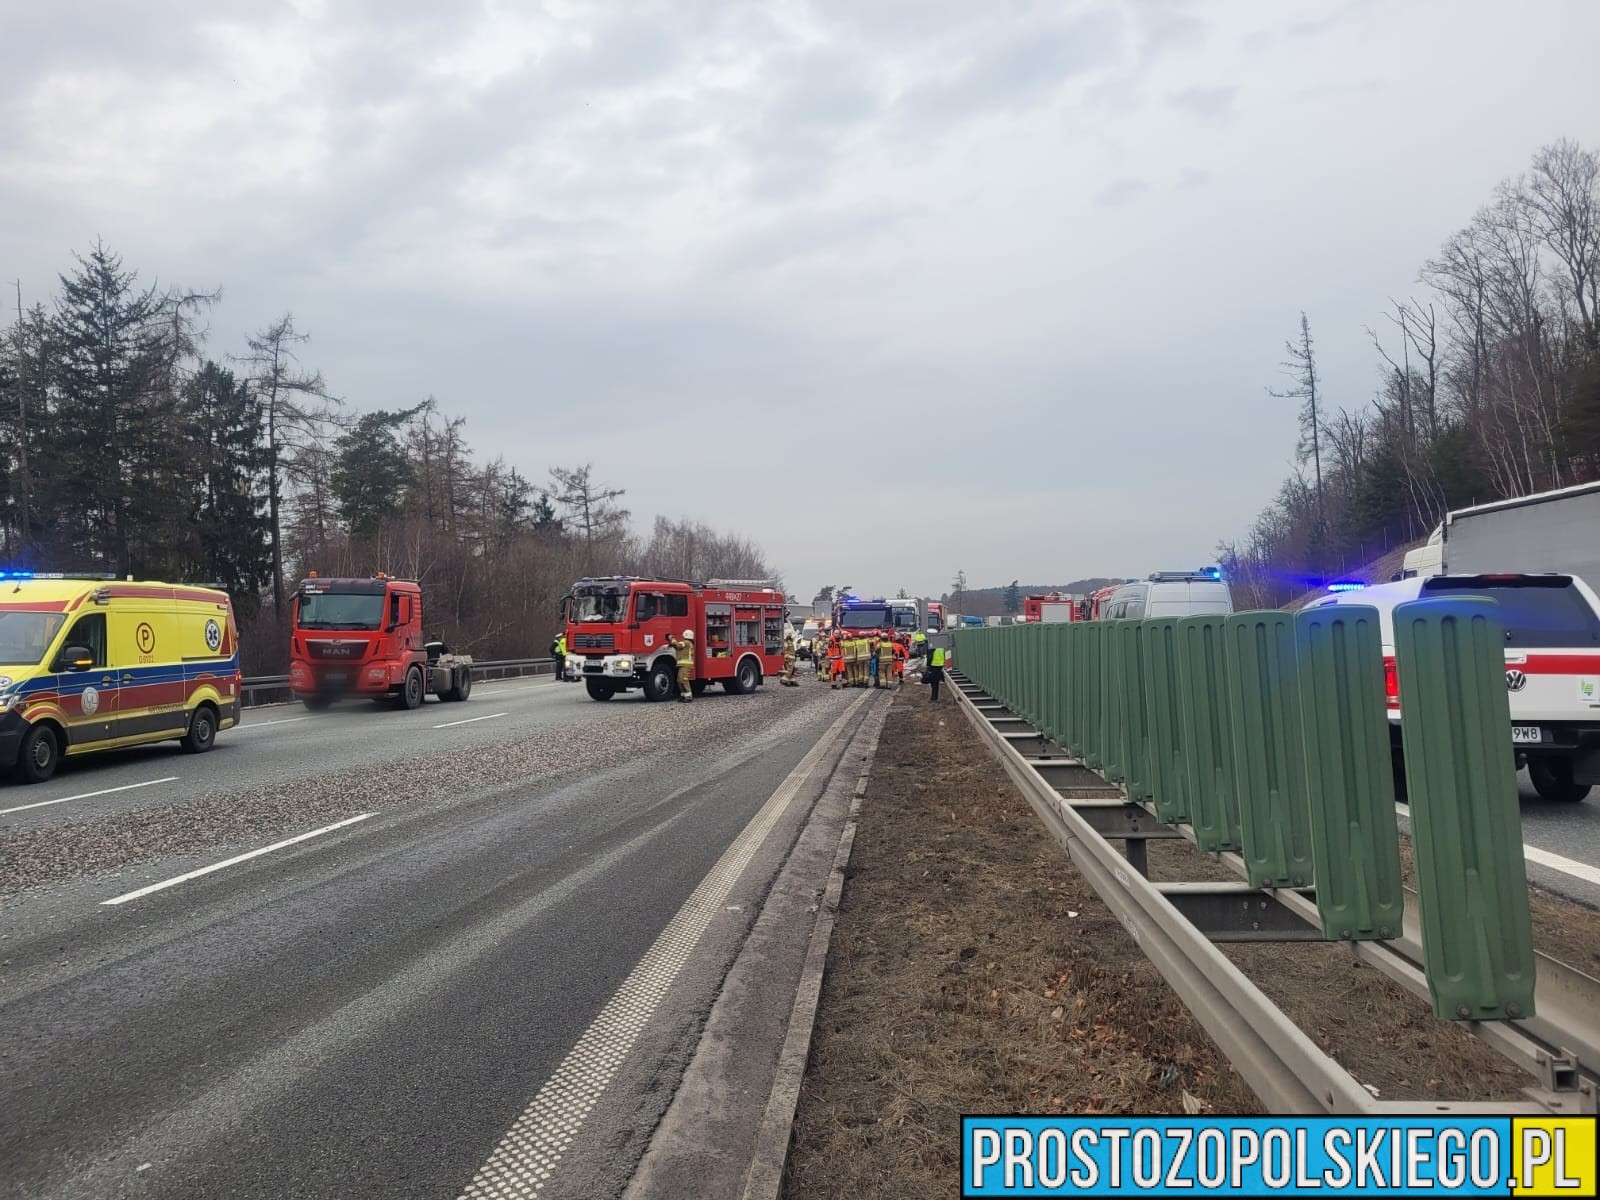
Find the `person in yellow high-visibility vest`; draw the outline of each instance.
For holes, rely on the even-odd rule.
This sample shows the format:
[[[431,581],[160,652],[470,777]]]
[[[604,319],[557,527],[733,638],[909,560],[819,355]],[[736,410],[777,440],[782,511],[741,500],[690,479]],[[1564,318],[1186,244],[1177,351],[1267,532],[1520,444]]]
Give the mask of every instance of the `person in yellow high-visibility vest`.
[[[680,691],[679,702],[691,702],[693,698],[692,691],[692,679],[694,667],[694,635],[692,630],[686,629],[680,638],[674,638],[669,635],[669,642],[675,653],[677,683]]]
[[[939,692],[940,686],[944,679],[946,652],[943,648],[935,646],[930,653],[928,663],[923,672],[923,681],[929,685],[931,690],[930,701],[935,703],[939,698]]]

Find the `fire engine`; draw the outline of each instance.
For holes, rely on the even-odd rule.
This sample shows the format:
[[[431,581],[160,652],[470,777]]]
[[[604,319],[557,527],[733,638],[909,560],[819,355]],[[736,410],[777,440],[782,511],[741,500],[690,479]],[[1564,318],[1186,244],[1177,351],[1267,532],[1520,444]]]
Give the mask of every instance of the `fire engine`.
[[[692,631],[695,661],[690,685],[696,696],[718,681],[729,694],[751,694],[766,677],[782,672],[787,597],[767,580],[713,580],[706,583],[616,576],[581,579],[564,600],[569,672],[582,679],[590,698],[601,702],[637,687],[648,701],[668,700],[676,694],[676,660],[669,639]]]
[[[290,688],[308,709],[319,712],[336,699],[353,696],[392,701],[400,708],[416,709],[429,693],[451,701],[466,701],[472,687],[471,657],[450,654],[442,643],[424,640],[421,587],[417,581],[392,578],[381,573],[368,578],[318,578],[314,571],[298,586],[292,605]]]
[[[1105,610],[1110,599],[1123,584],[1117,583],[1097,589],[1089,595],[1086,602],[1088,610],[1088,619],[1095,620],[1103,619],[1106,615]]]
[[[1051,592],[1046,594],[1027,595],[1024,599],[1023,621],[1030,623],[1057,623],[1087,620],[1080,597],[1060,592]]]

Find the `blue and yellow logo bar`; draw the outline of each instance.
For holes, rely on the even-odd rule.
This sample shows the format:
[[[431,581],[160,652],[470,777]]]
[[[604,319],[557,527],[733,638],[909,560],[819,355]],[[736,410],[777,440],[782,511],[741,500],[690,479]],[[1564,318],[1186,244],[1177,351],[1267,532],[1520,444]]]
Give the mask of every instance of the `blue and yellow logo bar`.
[[[1085,1196],[1330,1196],[1593,1197],[1597,1193],[1595,1117],[1543,1118],[1356,1117],[1342,1118],[1054,1118],[969,1116],[962,1119],[962,1197]]]

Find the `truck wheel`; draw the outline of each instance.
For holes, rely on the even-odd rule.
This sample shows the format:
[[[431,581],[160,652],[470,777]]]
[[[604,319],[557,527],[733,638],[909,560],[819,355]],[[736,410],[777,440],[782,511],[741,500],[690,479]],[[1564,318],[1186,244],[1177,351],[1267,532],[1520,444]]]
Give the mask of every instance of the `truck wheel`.
[[[217,729],[217,714],[207,703],[197,707],[191,718],[188,730],[180,742],[182,749],[191,754],[204,753],[213,747]]]
[[[585,679],[584,681],[587,693],[592,700],[599,701],[608,701],[614,697],[616,692],[613,686],[604,680],[594,679]]]
[[[32,727],[22,740],[15,768],[17,778],[24,783],[42,783],[53,777],[59,762],[60,748],[56,732],[51,726],[42,723]]]
[[[424,684],[421,671],[414,667],[407,671],[397,702],[401,709],[413,710],[421,706],[424,699]]]
[[[473,685],[473,680],[470,667],[459,668],[460,672],[459,681],[455,690],[455,699],[459,701],[466,701],[470,696]]]
[[[1537,793],[1546,801],[1573,803],[1581,802],[1590,794],[1591,785],[1574,783],[1571,760],[1541,757],[1532,757],[1528,766],[1530,778]]]
[[[737,667],[735,677],[725,682],[725,688],[729,694],[743,695],[752,694],[758,687],[760,680],[760,670],[754,659],[746,657]]]
[[[646,678],[643,690],[646,701],[664,701],[672,698],[676,685],[676,668],[674,663],[662,662],[653,666]]]

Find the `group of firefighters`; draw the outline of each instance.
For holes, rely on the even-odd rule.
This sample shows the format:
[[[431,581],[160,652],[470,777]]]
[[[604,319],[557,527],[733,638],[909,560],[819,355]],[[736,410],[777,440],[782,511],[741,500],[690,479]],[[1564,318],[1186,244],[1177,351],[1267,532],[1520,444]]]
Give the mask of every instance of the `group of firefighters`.
[[[894,688],[902,682],[908,660],[912,653],[909,639],[884,632],[867,632],[856,635],[836,630],[812,647],[819,680],[828,681],[831,687]],[[786,680],[794,674],[792,647],[786,644]]]

